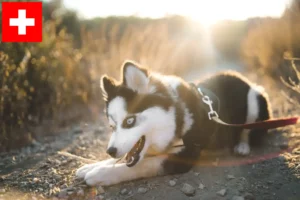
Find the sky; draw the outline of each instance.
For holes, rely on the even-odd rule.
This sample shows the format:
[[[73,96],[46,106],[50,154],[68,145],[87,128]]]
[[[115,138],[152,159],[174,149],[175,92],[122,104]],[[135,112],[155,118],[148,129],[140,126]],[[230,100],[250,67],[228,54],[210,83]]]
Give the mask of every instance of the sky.
[[[95,0],[64,0],[64,4],[67,8],[71,8],[78,11],[84,18],[102,17],[115,15],[120,16],[136,15],[142,17],[149,17],[156,18],[165,16],[169,14],[177,14],[186,16],[205,24],[212,24],[220,20],[228,19],[237,20],[242,20],[250,17],[261,16],[268,16],[279,17],[282,13],[290,0],[214,0],[175,0],[171,1],[167,0]]]

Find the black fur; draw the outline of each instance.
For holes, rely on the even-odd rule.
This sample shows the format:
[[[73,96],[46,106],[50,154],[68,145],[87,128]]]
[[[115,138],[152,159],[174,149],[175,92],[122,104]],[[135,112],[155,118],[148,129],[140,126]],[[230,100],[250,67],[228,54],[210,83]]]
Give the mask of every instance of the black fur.
[[[207,112],[199,106],[200,102],[197,103],[198,100],[195,93],[191,92],[191,88],[187,84],[182,84],[178,89],[178,93],[181,100],[186,103],[187,108],[193,113],[194,123],[192,127],[182,138],[185,146],[184,150],[177,154],[173,154],[162,164],[166,174],[180,173],[189,171],[192,167],[194,162],[198,159],[201,148],[220,148],[229,147],[232,149],[238,142],[242,129],[238,128],[233,128],[219,125],[208,119]],[[220,104],[219,117],[226,122],[239,124],[246,122],[247,110],[247,96],[250,89],[249,82],[239,74],[234,72],[229,72],[225,73],[221,73],[199,82],[198,85],[206,88],[213,92],[220,100]],[[270,118],[270,108],[268,100],[263,93],[258,97],[259,99],[260,111],[258,120],[265,120]],[[256,130],[257,136],[262,136],[263,132],[259,132]],[[260,139],[257,137],[252,137],[252,139]],[[185,162],[181,163],[183,159]]]

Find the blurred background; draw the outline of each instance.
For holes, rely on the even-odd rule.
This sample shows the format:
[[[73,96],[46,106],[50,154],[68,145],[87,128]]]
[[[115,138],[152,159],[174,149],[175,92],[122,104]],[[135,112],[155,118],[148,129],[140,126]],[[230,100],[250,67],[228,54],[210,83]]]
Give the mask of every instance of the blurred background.
[[[68,126],[83,120],[90,121],[99,119],[99,115],[103,114],[103,102],[99,87],[99,81],[102,74],[107,74],[119,78],[119,70],[122,63],[125,59],[132,59],[151,69],[164,73],[173,74],[192,79],[197,78],[197,71],[202,73],[226,69],[233,69],[241,71],[250,70],[261,76],[268,76],[281,82],[280,76],[293,82],[294,86],[298,84],[297,59],[300,55],[300,0],[260,0],[245,1],[231,0],[223,1],[209,0],[193,1],[189,0],[165,1],[112,0],[108,1],[92,0],[49,0],[43,2],[43,43],[0,43],[0,152],[20,147],[43,135],[56,133],[56,128]]]

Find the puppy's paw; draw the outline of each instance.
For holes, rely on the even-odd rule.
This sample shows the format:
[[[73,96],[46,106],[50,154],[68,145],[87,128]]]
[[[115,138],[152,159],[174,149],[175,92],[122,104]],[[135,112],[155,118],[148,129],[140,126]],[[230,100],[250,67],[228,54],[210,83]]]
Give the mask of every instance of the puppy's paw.
[[[87,172],[84,178],[85,181],[87,185],[93,186],[96,185],[108,186],[113,184],[118,183],[118,179],[121,175],[115,172],[115,167],[111,165],[106,165],[102,166],[98,166],[92,169],[91,171]]]
[[[240,142],[239,144],[235,146],[234,151],[236,154],[243,156],[249,155],[250,153],[250,147],[248,143],[244,142]]]
[[[78,178],[82,178],[81,179],[85,177],[86,173],[91,170],[95,167],[95,164],[87,164],[83,166],[78,169],[77,169],[76,173],[76,177]]]
[[[103,166],[113,164],[115,161],[115,159],[110,159],[106,160],[99,162],[91,164],[87,164],[83,166],[78,169],[77,169],[76,173],[76,177],[79,178],[83,179],[89,171],[93,170],[95,167],[99,166]]]

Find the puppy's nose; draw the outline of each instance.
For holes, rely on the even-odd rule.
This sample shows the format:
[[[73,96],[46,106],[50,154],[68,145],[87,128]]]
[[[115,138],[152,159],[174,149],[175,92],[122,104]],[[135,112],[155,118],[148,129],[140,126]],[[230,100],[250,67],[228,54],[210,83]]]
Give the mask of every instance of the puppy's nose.
[[[111,157],[115,158],[117,152],[117,148],[113,147],[109,147],[106,152],[107,152],[107,155],[108,153]]]

